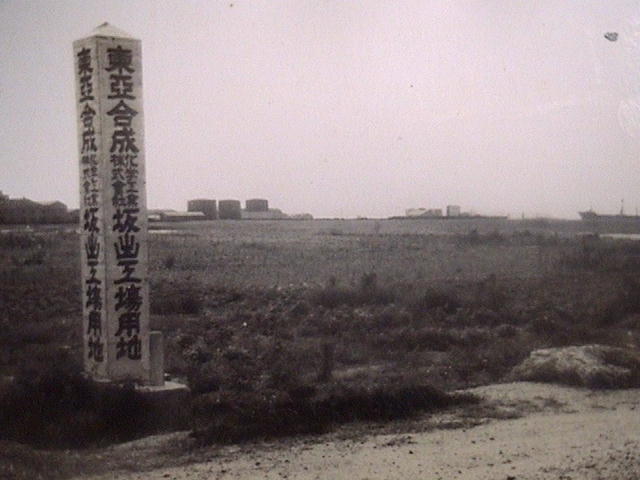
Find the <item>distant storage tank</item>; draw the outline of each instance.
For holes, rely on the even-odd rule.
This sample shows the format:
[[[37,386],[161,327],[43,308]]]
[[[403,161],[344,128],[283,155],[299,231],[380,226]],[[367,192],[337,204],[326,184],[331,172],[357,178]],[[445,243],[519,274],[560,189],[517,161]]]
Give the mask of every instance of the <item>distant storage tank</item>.
[[[268,200],[264,199],[247,199],[246,202],[246,212],[268,212],[269,210]]]
[[[192,200],[189,200],[187,206],[188,206],[187,210],[190,212],[202,212],[208,220],[213,220],[218,218],[217,200],[212,199],[196,199]]]
[[[461,214],[461,210],[460,206],[456,205],[448,205],[446,208],[446,213],[447,217],[459,217]]]
[[[241,219],[241,202],[237,200],[220,200],[218,204],[218,219]]]

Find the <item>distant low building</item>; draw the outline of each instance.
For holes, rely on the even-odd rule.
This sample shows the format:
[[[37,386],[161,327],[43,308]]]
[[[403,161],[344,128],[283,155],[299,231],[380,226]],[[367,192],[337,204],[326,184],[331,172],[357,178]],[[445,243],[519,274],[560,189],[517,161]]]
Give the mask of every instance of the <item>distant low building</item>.
[[[410,217],[417,217],[422,216],[428,211],[424,208],[410,208],[405,210],[405,216]]]
[[[448,205],[446,208],[446,213],[447,217],[457,217],[461,216],[461,210],[460,206],[456,205]]]
[[[203,212],[192,212],[170,211],[162,211],[159,215],[162,222],[173,222],[196,221],[200,221],[208,219]]]
[[[175,210],[171,209],[148,209],[147,212],[147,220],[150,222],[158,222],[162,221],[163,215],[164,214],[168,212],[175,212]]]
[[[414,208],[409,209],[405,210],[405,217],[426,217],[431,218],[438,217],[442,217],[442,209],[436,209]]]
[[[313,220],[313,215],[308,213],[299,213],[297,214],[293,214],[289,215],[289,218],[295,220]]]
[[[290,217],[279,209],[268,209],[268,211],[249,211],[245,209],[241,213],[241,218],[249,220],[273,220],[286,219]]]

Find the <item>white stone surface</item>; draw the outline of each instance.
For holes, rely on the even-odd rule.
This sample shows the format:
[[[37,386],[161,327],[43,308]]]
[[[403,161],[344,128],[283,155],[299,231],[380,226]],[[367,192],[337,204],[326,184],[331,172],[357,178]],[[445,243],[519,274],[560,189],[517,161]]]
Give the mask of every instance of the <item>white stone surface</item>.
[[[75,74],[76,78],[80,165],[80,201],[83,307],[83,328],[85,352],[85,370],[96,380],[132,380],[142,383],[150,382],[148,262],[143,110],[142,105],[142,70],[140,41],[109,25],[100,25],[90,37],[74,42]]]

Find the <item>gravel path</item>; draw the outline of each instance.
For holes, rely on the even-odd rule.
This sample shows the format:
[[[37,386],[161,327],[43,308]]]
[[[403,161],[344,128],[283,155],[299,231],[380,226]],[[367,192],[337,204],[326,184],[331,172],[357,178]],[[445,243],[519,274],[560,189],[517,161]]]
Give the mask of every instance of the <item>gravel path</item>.
[[[220,479],[328,479],[337,480],[448,479],[501,480],[547,479],[561,480],[578,479],[640,480],[640,389],[601,392],[530,383],[515,383],[483,387],[473,390],[484,398],[506,417],[520,417],[501,420],[481,419],[482,424],[469,428],[441,428],[425,432],[388,435],[363,435],[348,439],[330,438],[296,439],[257,446],[249,450],[230,447],[217,450],[213,461],[138,473],[115,473],[90,478],[95,480],[173,479],[177,480]],[[455,425],[457,419],[448,414],[440,417],[441,425]]]

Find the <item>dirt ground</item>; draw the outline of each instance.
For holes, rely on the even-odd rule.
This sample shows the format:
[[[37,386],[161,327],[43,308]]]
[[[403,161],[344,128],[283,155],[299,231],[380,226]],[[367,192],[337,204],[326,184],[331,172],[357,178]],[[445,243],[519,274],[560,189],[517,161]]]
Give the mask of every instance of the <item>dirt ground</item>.
[[[215,479],[344,479],[348,480],[399,479],[450,479],[499,480],[548,479],[560,480],[581,479],[631,480],[640,478],[640,390],[595,391],[534,383],[512,383],[481,387],[471,390],[487,400],[483,407],[472,407],[429,416],[410,422],[400,422],[390,426],[372,425],[351,426],[321,437],[305,437],[240,446],[214,447],[197,455],[198,461],[178,467],[170,467],[141,472],[114,472],[98,476],[77,478],[97,480],[115,479],[122,480],[166,478],[178,480]],[[143,455],[162,450],[165,443],[178,437],[160,436],[113,447],[106,455]]]

